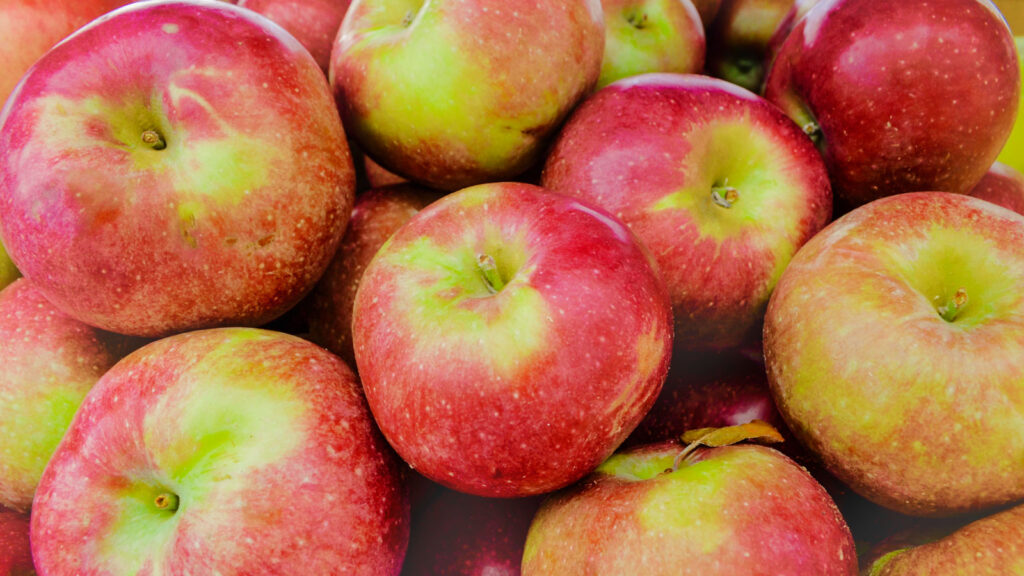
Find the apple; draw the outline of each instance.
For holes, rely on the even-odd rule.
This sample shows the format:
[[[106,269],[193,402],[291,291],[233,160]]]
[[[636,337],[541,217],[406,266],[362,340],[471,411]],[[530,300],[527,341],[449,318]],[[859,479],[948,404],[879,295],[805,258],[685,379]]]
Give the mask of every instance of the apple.
[[[797,249],[830,220],[832,203],[828,179],[822,160],[807,136],[772,104],[748,91],[722,80],[696,75],[649,74],[618,81],[599,91],[576,109],[554,143],[543,170],[543,186],[598,204],[625,222],[653,254],[670,291],[674,311],[676,347],[687,350],[733,348],[757,337],[768,298],[781,272]]]
[[[765,65],[769,44],[778,27],[794,5],[794,0],[724,0],[718,13],[708,32],[708,47],[706,69],[710,75],[721,78],[756,92],[761,92],[766,70]]]
[[[547,142],[574,105],[593,89],[600,73],[605,34],[601,0],[546,0],[511,4],[497,0],[402,0],[364,0],[354,2],[343,22],[333,48],[329,74],[347,130],[366,153],[385,168],[415,182],[438,189],[455,190],[475,184],[515,178],[540,160]]]
[[[987,0],[825,0],[817,3],[794,27],[780,47],[766,81],[765,96],[779,106],[814,138],[825,160],[838,204],[845,210],[884,196],[913,191],[940,191],[966,193],[989,169],[1010,133],[1019,99],[1020,75],[1012,35],[996,8]]]
[[[765,72],[770,68],[781,46],[798,21],[804,17],[819,0],[793,0],[789,9],[778,24],[770,39],[769,39],[764,60]],[[762,84],[762,93],[764,87]]]
[[[179,334],[146,345],[113,366],[88,394],[43,475],[32,510],[31,533],[36,567],[46,575],[117,574],[304,574],[397,575],[409,537],[408,497],[400,464],[375,426],[354,374],[343,361],[312,343],[293,336],[252,328],[218,328]]]
[[[36,576],[31,555],[29,535],[30,521],[29,515],[0,507],[0,576]]]
[[[693,0],[693,3],[698,11],[702,22],[705,26],[706,29],[716,16],[723,0]]]
[[[1024,90],[1022,90],[1019,98],[1017,118],[1012,131],[997,159],[998,161],[1007,165],[1024,174]],[[1015,40],[1020,68],[1020,75],[1024,78],[1024,36],[1016,36]],[[1022,20],[1022,31],[1024,31],[1024,10],[1021,10]]]
[[[706,39],[703,23],[691,0],[602,0],[606,30],[605,44],[600,76],[596,87],[599,88],[625,77],[651,72],[697,73],[704,67]]]
[[[671,310],[666,292],[649,256],[622,222],[595,206],[524,183],[487,183],[451,193],[417,213],[388,240],[365,269],[355,300],[352,326],[356,363],[371,409],[385,437],[412,468],[445,487],[481,496],[502,497],[536,495],[564,487],[591,472],[620,445],[651,407],[665,379],[672,342]]]
[[[0,382],[0,473],[0,506],[22,511],[28,511],[43,471],[86,393],[113,364],[139,344],[132,339],[103,332],[64,315],[48,302],[29,280],[22,278],[0,291]]]
[[[20,277],[20,273],[12,261],[4,248],[2,243],[0,243],[0,291],[10,284],[15,280]]]
[[[352,0],[237,0],[236,4],[259,13],[280,25],[297,39],[311,54],[324,72],[328,70],[332,47],[343,18]]]
[[[255,13],[225,3],[198,1],[145,2],[124,7],[80,30],[44,56],[25,77],[0,117],[0,236],[14,263],[58,309],[82,321],[109,331],[152,337],[208,326],[262,324],[282,314],[308,292],[330,262],[347,222],[354,195],[354,172],[341,123],[325,78],[306,50],[281,29]]]
[[[654,576],[686,574],[719,575],[857,575],[857,560],[851,533],[827,493],[804,469],[774,449],[753,444],[698,449],[682,459],[684,447],[673,441],[634,448],[612,456],[587,479],[546,499],[529,528],[522,565],[522,576],[561,574],[615,575],[640,574]]]
[[[505,499],[474,496],[439,487],[433,498],[422,503],[419,509],[413,508],[410,544],[401,576],[519,576],[526,536],[532,519],[541,502],[541,496]]]
[[[972,522],[948,535],[927,543],[906,546],[892,551],[871,563],[865,572],[866,576],[954,576],[964,574],[975,576],[998,576],[1021,573],[1024,567],[1024,505],[1011,508]]]
[[[981,181],[970,190],[969,195],[989,201],[1024,215],[1024,175],[1009,166],[996,162],[984,176]]]
[[[5,39],[0,46],[0,91],[0,107],[4,103],[23,75],[43,54],[60,41],[94,19],[127,3],[131,0],[0,0],[0,38]]]
[[[768,379],[777,405],[790,429],[839,479],[870,500],[905,514],[928,516],[950,515],[1002,505],[1024,498],[1024,397],[1019,392],[1024,379],[1024,257],[1019,248],[1024,242],[1024,216],[971,196],[937,192],[905,193],[873,201],[837,219],[802,248],[788,265],[769,303],[763,331]]]
[[[302,306],[306,315],[311,339],[341,357],[353,366],[355,361],[352,343],[352,312],[356,294],[364,270],[378,250],[392,234],[421,209],[438,198],[440,193],[409,184],[399,184],[366,191],[357,197],[348,228],[330,265]]]

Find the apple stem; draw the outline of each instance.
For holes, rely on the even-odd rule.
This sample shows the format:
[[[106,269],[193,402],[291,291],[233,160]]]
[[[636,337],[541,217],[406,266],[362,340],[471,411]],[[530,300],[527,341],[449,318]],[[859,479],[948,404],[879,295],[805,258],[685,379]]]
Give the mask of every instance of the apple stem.
[[[641,30],[645,28],[648,20],[648,16],[646,12],[640,14],[634,13],[630,14],[627,18],[627,22],[635,28]]]
[[[695,451],[712,432],[710,431],[707,433],[690,443],[682,450],[678,453],[673,462],[671,470],[673,472],[679,469],[680,465]]]
[[[493,294],[497,293],[504,287],[504,283],[498,270],[494,258],[487,254],[481,254],[477,256],[478,266],[483,276],[486,285],[489,291]]]
[[[714,203],[724,208],[731,208],[733,205],[739,198],[738,190],[734,187],[728,186],[726,180],[726,184],[713,186],[711,190],[711,196]]]
[[[938,307],[938,311],[941,317],[948,322],[953,322],[956,318],[958,314],[966,305],[968,301],[968,296],[965,288],[960,287],[955,293],[951,300],[945,305]]]
[[[142,133],[141,138],[143,142],[155,150],[162,150],[166,147],[166,143],[159,133],[154,130],[147,130]]]
[[[415,17],[415,12],[412,10],[408,10],[402,20],[402,27],[409,27],[412,23]]]
[[[173,512],[178,510],[179,504],[179,497],[173,493],[162,493],[155,497],[154,503],[157,508],[161,510],[167,510]]]

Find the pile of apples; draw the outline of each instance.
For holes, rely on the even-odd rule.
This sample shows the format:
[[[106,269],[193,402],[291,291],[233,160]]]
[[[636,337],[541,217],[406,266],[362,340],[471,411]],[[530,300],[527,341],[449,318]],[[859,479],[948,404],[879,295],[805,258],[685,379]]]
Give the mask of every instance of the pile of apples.
[[[991,0],[353,0],[49,0],[0,0],[0,102],[0,458],[0,576],[161,574],[526,575],[1024,575],[1024,141],[1021,42]]]

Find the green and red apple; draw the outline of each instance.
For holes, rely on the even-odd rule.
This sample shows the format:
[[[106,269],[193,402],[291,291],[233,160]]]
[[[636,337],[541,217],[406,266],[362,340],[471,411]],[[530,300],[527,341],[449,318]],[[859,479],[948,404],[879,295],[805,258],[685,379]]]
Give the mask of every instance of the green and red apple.
[[[353,337],[357,366],[371,409],[382,431],[399,455],[421,474],[452,489],[483,496],[502,497],[535,495],[564,487],[591,472],[619,446],[652,406],[665,378],[673,339],[669,297],[649,255],[621,221],[592,204],[523,183],[490,183],[451,193],[417,213],[386,242],[364,271],[354,304]]]
[[[544,166],[543,183],[545,187],[595,203],[623,220],[653,254],[671,295],[674,313],[676,346],[685,349],[726,349],[758,338],[765,306],[777,280],[794,252],[831,219],[832,198],[826,171],[819,154],[805,134],[768,101],[726,81],[698,75],[648,74],[622,80],[602,89],[576,109],[557,138]]]
[[[708,576],[761,575],[800,576],[857,575],[857,558],[851,533],[826,491],[802,468],[773,448],[751,445],[700,448],[684,457],[686,448],[675,441],[639,447],[613,455],[585,480],[547,498],[529,528],[522,564],[522,576],[545,576],[557,574],[676,576],[682,574]]]
[[[836,220],[801,248],[783,274],[769,304],[764,327],[764,345],[768,377],[778,408],[792,431],[834,475],[871,501],[909,515],[944,516],[1001,506],[1024,498],[1024,269],[1024,216],[983,200],[960,194],[924,192],[897,195],[870,202]]]
[[[705,59],[706,43],[704,27],[699,14],[691,0],[602,0],[606,32],[605,44],[600,76],[596,89],[623,78],[649,72],[696,73],[703,69]]]
[[[838,205],[844,210],[884,196],[913,191],[939,191],[965,193],[977,183],[995,160],[1012,130],[1020,96],[1020,71],[1013,38],[1005,21],[989,0],[826,0],[816,3],[796,25],[779,48],[766,81],[765,96],[779,106],[814,138],[826,163]]]
[[[113,366],[89,392],[45,471],[32,507],[31,530],[34,557],[39,573],[56,576],[162,574],[329,574],[397,576],[408,541],[409,513],[404,468],[379,434],[353,372],[342,360],[310,342],[289,335],[252,328],[219,328],[174,335],[144,346]]]
[[[600,73],[606,32],[600,0],[545,0],[509,3],[503,0],[361,0],[351,5],[333,47],[330,76],[346,129],[366,153],[385,168],[415,182],[435,188],[453,190],[485,182],[514,179],[539,161],[549,139],[575,104],[592,90]]]
[[[706,68],[708,74],[724,79],[755,92],[761,92],[765,76],[769,44],[778,27],[794,5],[794,0],[724,0],[719,11],[708,32],[708,44]]]
[[[66,316],[49,303],[28,279],[21,278],[0,292],[0,385],[0,477],[0,506],[22,511],[29,510],[39,481],[47,464],[85,395],[107,370],[136,345],[133,340],[99,330]]]
[[[295,39],[260,15],[225,3],[185,0],[132,4],[80,30],[44,56],[26,76],[0,118],[0,236],[14,263],[56,307],[79,320],[107,330],[142,336],[155,336],[216,325],[260,325],[280,315],[309,291],[329,263],[347,223],[354,195],[354,170],[337,110],[323,72]]]

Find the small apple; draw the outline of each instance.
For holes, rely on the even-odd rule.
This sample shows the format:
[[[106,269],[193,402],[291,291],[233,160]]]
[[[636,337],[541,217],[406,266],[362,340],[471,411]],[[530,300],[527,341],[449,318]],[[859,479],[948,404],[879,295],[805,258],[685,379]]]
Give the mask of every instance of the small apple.
[[[535,495],[564,487],[591,472],[628,436],[654,402],[667,371],[672,341],[670,304],[650,258],[624,224],[596,206],[524,183],[489,183],[451,193],[417,213],[386,242],[366,268],[354,303],[353,336],[357,366],[371,409],[383,433],[402,458],[423,475],[450,488],[477,495],[499,497]]]
[[[997,159],[998,161],[1007,165],[1024,174],[1024,89],[1020,95],[1017,117],[1012,131]],[[1024,77],[1024,36],[1016,36],[1015,40],[1020,68],[1021,77]],[[1024,30],[1024,10],[1021,10],[1022,24],[1022,30]]]
[[[769,44],[778,27],[794,5],[794,0],[724,0],[716,18],[708,31],[708,45],[706,69],[710,75],[724,79],[755,92],[760,92],[764,81]]]
[[[410,544],[401,576],[520,576],[520,569],[527,532],[541,501],[539,496],[507,499],[491,498],[469,495],[439,487],[437,493],[419,508],[413,508]]]
[[[966,193],[992,165],[1012,129],[1020,94],[1020,73],[1013,38],[1004,20],[989,0],[822,0],[797,22],[778,50],[766,81],[765,95],[807,131],[816,142],[827,165],[834,192],[842,211],[884,196],[913,191],[940,191]]]
[[[575,104],[593,89],[600,73],[605,35],[601,0],[545,0],[509,3],[502,0],[362,0],[351,5],[334,44],[329,74],[346,129],[369,156],[393,173],[430,187],[451,190],[485,182],[514,179],[540,160],[549,139]]]
[[[926,192],[902,194],[873,201],[840,217],[801,248],[783,274],[769,304],[763,331],[767,371],[775,402],[792,432],[842,481],[872,501],[906,514],[938,517],[991,508],[1024,499],[1024,394],[1024,291],[1024,215],[963,194]]]
[[[748,91],[722,80],[699,75],[647,74],[621,80],[602,89],[576,109],[554,143],[543,170],[543,186],[597,204],[623,220],[653,254],[670,291],[674,312],[676,346],[687,350],[732,348],[757,337],[767,301],[778,277],[796,250],[831,219],[831,196],[825,166],[809,138],[772,104]]]
[[[354,375],[341,359],[301,338],[253,328],[223,328],[190,332],[162,339],[138,349],[109,370],[88,394],[43,475],[32,510],[31,535],[35,563],[40,573],[55,576],[93,574],[335,574],[379,576],[398,575],[408,540],[408,497],[400,464],[376,428]]]
[[[0,382],[0,473],[0,506],[22,511],[29,510],[38,483],[46,465],[61,439],[85,395],[106,371],[137,344],[131,339],[101,331],[64,315],[48,302],[29,280],[22,278],[0,291]]]
[[[381,188],[375,188],[361,194],[357,198],[348,228],[330,265],[311,293],[301,305],[307,318],[311,339],[354,365],[355,360],[352,344],[352,311],[356,295],[364,269],[387,239],[417,212],[440,197],[440,193],[409,184],[399,184]]]
[[[257,14],[226,3],[183,0],[132,4],[91,23],[46,54],[27,74],[0,116],[0,236],[14,263],[56,307],[79,320],[107,330],[141,336],[158,336],[202,327],[228,324],[261,325],[280,315],[304,296],[327,267],[346,225],[354,196],[354,171],[335,104],[322,71],[295,39]]]
[[[773,448],[751,445],[700,448],[683,458],[686,449],[675,441],[639,447],[613,455],[588,478],[546,499],[529,528],[522,565],[522,576],[543,576],[559,574],[675,576],[681,574],[721,576],[769,574],[792,576],[857,575],[857,560],[851,533],[827,493],[805,470]]]
[[[332,46],[344,16],[353,0],[237,0],[236,5],[249,9],[261,14],[281,26],[295,37],[311,54],[324,72],[328,71]]]
[[[969,195],[989,201],[1024,215],[1024,175],[1009,166],[996,162],[977,184],[970,190]]]
[[[606,37],[600,77],[596,87],[599,88],[623,78],[649,72],[697,73],[704,67],[706,45],[704,26],[691,0],[602,0],[606,31]]]
[[[0,505],[0,576],[35,576],[35,572],[31,554],[29,534],[30,526],[30,518],[28,514],[5,509]]]

